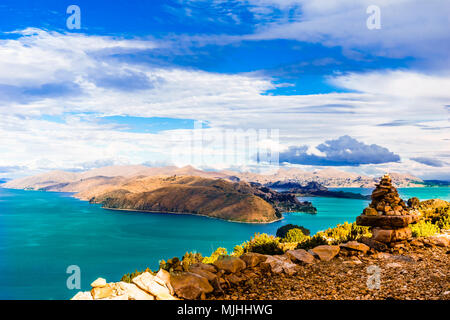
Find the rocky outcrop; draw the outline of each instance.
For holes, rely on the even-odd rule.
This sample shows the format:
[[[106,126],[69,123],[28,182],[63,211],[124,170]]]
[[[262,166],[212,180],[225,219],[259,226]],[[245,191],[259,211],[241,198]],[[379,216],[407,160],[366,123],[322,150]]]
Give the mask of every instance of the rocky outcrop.
[[[286,255],[291,261],[302,264],[310,264],[314,263],[314,256],[307,252],[306,250],[302,249],[299,249],[295,250],[287,250]]]
[[[252,193],[257,196],[263,199],[272,205],[277,211],[281,213],[286,212],[304,212],[313,214],[317,213],[317,209],[313,206],[311,202],[305,201],[299,201],[296,195],[292,193],[278,192],[270,188],[261,185],[257,183],[250,182],[250,186],[252,187]]]
[[[237,257],[227,256],[220,256],[214,263],[214,265],[217,269],[222,270],[228,273],[235,273],[242,270],[246,268],[246,263],[241,259]]]
[[[339,252],[340,251],[340,247],[335,245],[320,245],[310,250],[313,254],[318,256],[321,261],[329,261],[333,259]]]
[[[379,249],[383,248],[383,244],[392,246],[399,242],[411,239],[412,233],[409,224],[416,223],[419,219],[418,212],[413,208],[407,206],[404,201],[400,198],[396,188],[392,184],[391,179],[389,175],[384,175],[381,180],[372,193],[371,197],[372,201],[368,207],[364,209],[363,214],[357,217],[356,223],[361,226],[367,226],[372,227],[372,238],[364,240],[366,244],[374,248]]]
[[[177,296],[184,299],[196,299],[202,296],[205,297],[205,294],[210,293],[214,290],[207,278],[195,273],[187,272],[182,272],[171,275],[170,282]]]
[[[343,248],[348,250],[353,251],[361,252],[365,254],[366,253],[370,250],[370,247],[362,243],[355,241],[350,241],[346,243],[343,243],[339,245],[341,249]]]

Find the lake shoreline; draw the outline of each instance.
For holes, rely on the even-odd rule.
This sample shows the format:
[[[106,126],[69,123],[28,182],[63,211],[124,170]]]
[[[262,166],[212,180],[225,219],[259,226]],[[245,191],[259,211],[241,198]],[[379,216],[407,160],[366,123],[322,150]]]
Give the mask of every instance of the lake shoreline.
[[[139,213],[155,213],[160,214],[181,215],[186,215],[204,217],[223,221],[228,222],[236,223],[249,224],[254,224],[258,225],[259,224],[263,225],[275,223],[284,220],[285,218],[283,217],[273,221],[267,222],[253,222],[239,221],[231,220],[200,214],[191,213],[187,212],[179,212],[157,211],[148,211],[144,210],[128,209],[117,208],[101,207],[102,209],[116,211],[136,212]],[[79,199],[82,201],[84,200]],[[304,212],[299,212],[302,213]]]

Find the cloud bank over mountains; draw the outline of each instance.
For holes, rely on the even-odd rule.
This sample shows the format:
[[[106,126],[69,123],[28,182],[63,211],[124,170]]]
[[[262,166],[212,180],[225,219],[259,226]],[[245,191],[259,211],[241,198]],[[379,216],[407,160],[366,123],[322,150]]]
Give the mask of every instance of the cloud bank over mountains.
[[[280,153],[280,162],[286,162],[294,164],[326,166],[357,166],[365,164],[377,164],[400,161],[400,157],[387,149],[376,144],[368,145],[358,141],[350,136],[342,136],[335,140],[329,140],[317,146],[316,149],[325,155],[307,154],[308,146],[302,146],[298,147],[294,146],[290,146],[287,151]]]

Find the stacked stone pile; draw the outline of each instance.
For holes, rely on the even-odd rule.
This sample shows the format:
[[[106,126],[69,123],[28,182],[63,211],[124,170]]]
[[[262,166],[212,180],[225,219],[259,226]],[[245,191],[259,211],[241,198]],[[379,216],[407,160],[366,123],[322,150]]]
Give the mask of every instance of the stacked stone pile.
[[[392,184],[391,178],[387,174],[382,177],[380,182],[372,193],[371,197],[372,201],[368,207],[364,209],[363,214],[357,217],[356,222],[359,225],[372,227],[372,239],[367,243],[375,247],[377,243],[387,244],[391,246],[403,241],[409,240],[412,236],[409,224],[415,223],[419,220],[419,216],[413,208],[408,207],[400,197],[396,189]]]

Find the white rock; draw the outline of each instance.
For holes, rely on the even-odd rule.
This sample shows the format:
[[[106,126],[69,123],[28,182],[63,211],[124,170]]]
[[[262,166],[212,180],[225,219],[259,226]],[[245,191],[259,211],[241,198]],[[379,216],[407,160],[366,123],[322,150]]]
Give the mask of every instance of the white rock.
[[[93,298],[90,292],[83,292],[81,291],[77,293],[71,300],[93,300]]]
[[[93,282],[91,283],[91,287],[95,288],[96,287],[102,287],[106,286],[107,283],[105,279],[103,278],[99,278],[97,279]]]
[[[148,272],[145,272],[140,275],[136,277],[132,280],[138,287],[146,291],[154,296],[159,300],[167,300],[171,295],[169,289],[165,286],[160,284],[163,282],[161,279],[157,278]]]
[[[121,292],[122,293],[127,295],[130,300],[153,300],[156,298],[155,297],[142,290],[134,284],[130,283],[122,282],[120,282],[116,284],[119,288]]]
[[[163,269],[160,269],[156,275],[156,278],[161,280],[165,286],[169,289],[169,292],[172,296],[174,293],[174,291],[172,286],[170,282],[170,273],[167,271]]]

